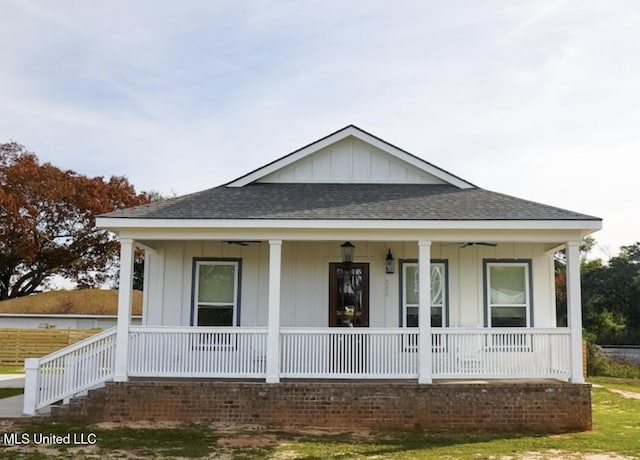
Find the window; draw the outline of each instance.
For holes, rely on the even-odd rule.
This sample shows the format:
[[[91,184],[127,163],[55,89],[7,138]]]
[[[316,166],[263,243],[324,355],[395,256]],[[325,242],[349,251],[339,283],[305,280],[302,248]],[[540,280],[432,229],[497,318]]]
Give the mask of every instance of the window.
[[[526,327],[531,326],[531,309],[532,302],[530,274],[530,261],[523,262],[485,261],[485,283],[487,311],[487,318],[486,322],[488,327]]]
[[[194,304],[192,324],[199,326],[232,326],[239,323],[239,310],[238,293],[240,260],[194,260]]]
[[[447,265],[446,261],[431,261],[431,327],[442,327],[447,325]],[[418,264],[413,262],[402,264],[402,325],[406,327],[418,327],[418,307],[419,291]]]

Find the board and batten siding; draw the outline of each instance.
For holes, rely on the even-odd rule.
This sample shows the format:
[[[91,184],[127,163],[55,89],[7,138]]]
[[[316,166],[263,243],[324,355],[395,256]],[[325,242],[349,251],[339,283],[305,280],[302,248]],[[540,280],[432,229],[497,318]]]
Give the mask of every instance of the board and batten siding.
[[[352,136],[350,136],[315,153],[266,176],[258,181],[266,183],[285,183],[289,182],[308,183],[328,182],[333,183],[403,183],[426,184],[444,184],[444,181]]]
[[[223,242],[166,242],[150,253],[144,325],[191,325],[193,258],[242,258],[241,289],[241,326],[267,326],[269,245],[265,242],[245,246],[231,245]],[[484,289],[483,259],[532,260],[534,327],[555,327],[555,297],[553,259],[552,254],[545,252],[542,244],[504,243],[496,247],[474,246],[460,248],[459,244],[433,243],[431,253],[433,259],[444,259],[448,261],[449,290],[449,326],[454,327],[482,327],[484,323]],[[284,241],[282,250],[281,326],[326,327],[328,323],[328,289],[329,263],[340,261],[339,242],[300,242]],[[399,280],[401,259],[414,261],[418,256],[417,242],[397,242],[389,243],[353,241],[356,248],[355,261],[370,263],[370,327],[398,327],[400,290]],[[384,264],[389,247],[396,261],[395,274],[386,274]]]

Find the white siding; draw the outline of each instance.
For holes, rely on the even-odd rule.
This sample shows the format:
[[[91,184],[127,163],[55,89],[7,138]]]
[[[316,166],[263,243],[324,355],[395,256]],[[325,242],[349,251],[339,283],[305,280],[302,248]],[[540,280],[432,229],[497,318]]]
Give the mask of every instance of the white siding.
[[[444,184],[444,181],[401,160],[377,148],[354,137],[348,137],[292,164],[262,178],[258,182],[275,183],[293,182],[297,183],[316,182],[345,183],[401,183]]]
[[[94,328],[107,329],[115,326],[117,321],[116,316],[111,316],[103,318],[90,318],[64,317],[64,315],[46,316],[47,315],[39,316],[26,316],[14,315],[8,316],[0,315],[0,322],[3,328],[50,328],[65,329],[69,328],[74,329],[92,329]],[[136,325],[141,325],[141,318],[138,316],[132,318],[131,324]]]
[[[241,285],[241,322],[243,326],[267,326],[268,272],[268,246],[266,242],[241,246],[218,242],[171,242],[160,247],[150,255],[149,304],[145,325],[190,325],[192,296],[192,267],[194,258],[238,258],[242,260]],[[448,260],[449,290],[449,326],[454,327],[483,327],[485,317],[483,259],[532,260],[534,327],[555,327],[555,297],[552,255],[544,252],[543,244],[500,244],[496,247],[472,246],[461,248],[456,243],[446,244],[433,243],[432,258]],[[281,326],[324,327],[328,325],[329,263],[340,261],[339,242],[298,242],[284,241],[282,255]],[[352,241],[356,247],[355,261],[370,263],[370,327],[399,327],[399,287],[400,259],[417,259],[417,242],[394,242],[389,244],[376,242]],[[389,247],[396,261],[396,273],[385,274],[384,261]]]

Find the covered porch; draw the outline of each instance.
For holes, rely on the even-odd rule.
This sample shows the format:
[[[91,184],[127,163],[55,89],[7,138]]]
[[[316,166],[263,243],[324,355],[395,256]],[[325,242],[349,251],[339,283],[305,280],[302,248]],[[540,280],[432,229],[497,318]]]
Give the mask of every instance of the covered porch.
[[[274,384],[298,379],[323,381],[342,380],[376,381],[383,380],[429,384],[447,379],[556,379],[573,383],[583,383],[578,239],[559,244],[556,235],[536,239],[516,234],[493,246],[475,248],[473,272],[482,273],[484,260],[504,260],[496,256],[502,244],[517,254],[521,245],[534,247],[527,279],[551,262],[553,249],[565,245],[567,258],[568,327],[555,327],[555,319],[537,320],[538,328],[533,323],[534,314],[527,313],[526,327],[467,326],[458,319],[444,320],[437,326],[432,325],[434,306],[431,289],[420,289],[417,301],[417,327],[407,327],[410,319],[407,308],[396,308],[399,325],[381,327],[374,317],[368,327],[332,327],[326,311],[324,325],[292,325],[283,320],[285,276],[293,269],[283,264],[283,248],[293,240],[246,238],[259,244],[268,257],[263,262],[267,269],[263,279],[243,280],[257,284],[265,284],[265,321],[261,325],[238,319],[229,327],[155,323],[149,320],[154,303],[146,301],[144,326],[131,326],[131,295],[135,247],[143,247],[147,253],[145,297],[161,287],[153,285],[154,276],[148,274],[158,269],[158,259],[163,261],[163,271],[171,270],[166,253],[157,258],[161,244],[152,239],[121,237],[121,272],[118,326],[92,338],[40,359],[28,360],[25,394],[25,413],[30,414],[57,401],[66,400],[111,381],[123,383],[136,378],[187,379],[249,379]],[[456,263],[454,254],[461,254],[460,236],[449,235],[448,239],[401,241],[404,246],[415,247],[415,254],[405,252],[404,259],[415,262],[416,283],[422,286],[432,286],[432,261],[446,256],[451,260],[451,271],[466,266],[461,255]],[[369,261],[379,271],[369,282],[384,291],[391,281],[398,284],[400,265],[396,259],[395,274],[384,273],[384,253],[375,261],[367,254],[359,255],[356,249],[355,262]],[[182,254],[187,275],[180,275],[183,286],[193,286],[194,266],[190,254]],[[248,266],[250,259],[246,248],[227,244],[228,240],[216,239],[221,248],[232,247]],[[463,298],[452,295],[452,310],[465,308]],[[337,248],[344,241],[353,236],[341,234],[328,243]],[[464,290],[465,279],[451,275],[451,283]],[[337,253],[318,262],[326,265],[341,260]],[[397,243],[379,243],[383,235],[372,241],[397,249]],[[536,283],[547,284],[551,275],[544,268],[541,272],[547,279]],[[479,283],[478,305],[486,294]],[[467,240],[488,239],[486,235],[475,235]],[[403,300],[388,301],[402,307]],[[546,310],[555,309],[555,305],[545,305]],[[438,258],[432,256],[435,245]],[[322,290],[328,290],[324,278]]]

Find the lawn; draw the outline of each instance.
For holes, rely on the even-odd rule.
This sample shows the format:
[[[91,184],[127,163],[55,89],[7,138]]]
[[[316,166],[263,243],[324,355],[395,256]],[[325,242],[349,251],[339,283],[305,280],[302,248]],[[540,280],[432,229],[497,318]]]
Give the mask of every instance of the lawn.
[[[24,367],[21,363],[20,365],[0,365],[0,374],[24,374]]]
[[[426,433],[419,431],[394,431],[341,433],[315,432],[233,431],[193,426],[171,427],[113,427],[99,426],[87,427],[65,424],[38,423],[14,426],[13,430],[30,433],[41,432],[63,435],[74,433],[86,436],[90,433],[95,433],[97,441],[96,445],[70,448],[64,446],[32,447],[13,447],[0,449],[0,458],[41,458],[162,457],[250,459],[419,459],[442,458],[456,459],[513,458],[583,458],[588,453],[603,453],[622,456],[617,458],[640,458],[640,399],[627,398],[610,390],[619,390],[640,392],[640,380],[616,380],[599,378],[594,382],[604,386],[593,389],[593,432],[552,435],[469,433]]]
[[[2,399],[18,395],[23,393],[23,389],[21,388],[0,388],[0,399]]]

